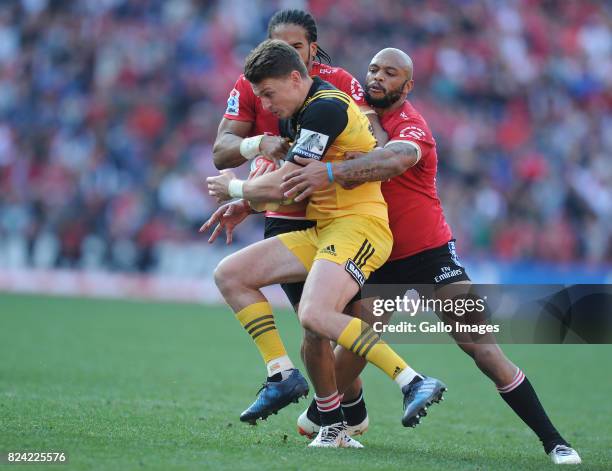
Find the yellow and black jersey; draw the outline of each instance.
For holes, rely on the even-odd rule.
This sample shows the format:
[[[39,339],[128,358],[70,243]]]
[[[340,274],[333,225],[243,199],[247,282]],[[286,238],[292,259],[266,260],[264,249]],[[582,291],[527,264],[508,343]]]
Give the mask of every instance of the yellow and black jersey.
[[[349,96],[315,76],[307,98],[299,111],[291,119],[281,123],[281,133],[293,138],[293,144],[288,153],[285,160],[293,163],[295,156],[314,159],[326,162],[344,161],[346,152],[369,152],[375,147],[376,143],[367,118]],[[346,190],[336,183],[326,189],[314,193],[310,198],[306,212],[306,218],[312,220],[324,220],[353,214],[368,215],[388,220],[386,204],[382,195],[379,182],[367,182],[351,190]]]

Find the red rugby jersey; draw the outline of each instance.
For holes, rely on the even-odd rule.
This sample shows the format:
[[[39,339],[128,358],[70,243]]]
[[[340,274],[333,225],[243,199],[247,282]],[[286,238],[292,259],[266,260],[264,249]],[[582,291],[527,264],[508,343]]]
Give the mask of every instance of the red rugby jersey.
[[[389,221],[394,238],[394,244],[389,260],[398,260],[447,243],[453,237],[450,228],[446,222],[436,188],[437,159],[436,144],[428,125],[423,118],[407,100],[401,107],[381,117],[381,124],[389,137],[388,145],[395,141],[408,142],[415,146],[420,157],[418,162],[402,174],[382,183],[382,192],[388,205]]]
[[[248,80],[241,74],[230,93],[227,103],[227,107],[224,115],[226,119],[252,122],[254,125],[249,136],[265,134],[279,135],[278,118],[269,112],[263,109],[260,98],[255,95]],[[330,83],[340,90],[352,97],[359,106],[365,105],[364,92],[358,80],[345,70],[339,67],[334,67],[314,61],[310,76],[317,76]],[[267,211],[265,216],[297,219],[305,219],[305,212],[306,202],[279,207],[278,212]]]

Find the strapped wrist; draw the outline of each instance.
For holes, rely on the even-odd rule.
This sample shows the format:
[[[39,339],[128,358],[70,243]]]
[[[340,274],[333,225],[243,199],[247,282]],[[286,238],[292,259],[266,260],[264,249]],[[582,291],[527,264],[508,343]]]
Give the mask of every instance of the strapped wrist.
[[[260,150],[260,145],[264,135],[259,135],[251,137],[247,138],[244,138],[240,144],[240,153],[245,159],[250,160],[254,158],[261,153]]]
[[[243,186],[245,182],[242,180],[237,179],[233,179],[229,182],[228,189],[229,195],[233,198],[243,198]]]

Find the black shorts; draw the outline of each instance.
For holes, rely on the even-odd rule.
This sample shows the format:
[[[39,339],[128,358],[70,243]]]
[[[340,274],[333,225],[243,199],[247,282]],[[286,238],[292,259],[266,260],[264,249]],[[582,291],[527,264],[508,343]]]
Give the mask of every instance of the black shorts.
[[[308,229],[316,225],[315,221],[286,219],[270,217],[266,217],[265,220],[264,239],[271,238],[284,233]],[[296,283],[281,283],[281,287],[289,300],[292,306],[294,306],[300,302],[301,297],[304,285],[304,282],[300,282]]]
[[[368,285],[434,285],[441,286],[451,283],[470,280],[464,268],[460,263],[455,251],[455,239],[439,247],[423,251],[411,256],[387,262],[370,276],[365,285],[364,290],[367,296]]]

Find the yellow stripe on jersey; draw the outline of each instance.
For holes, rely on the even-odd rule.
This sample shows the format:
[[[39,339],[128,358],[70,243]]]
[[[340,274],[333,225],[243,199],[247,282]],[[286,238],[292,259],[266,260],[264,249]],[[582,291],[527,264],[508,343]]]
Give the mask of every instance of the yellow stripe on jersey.
[[[317,99],[328,98],[335,98],[343,102],[344,104],[349,105],[352,101],[350,97],[344,93],[338,90],[324,90],[317,92],[304,103],[302,109],[309,105],[313,101]]]

